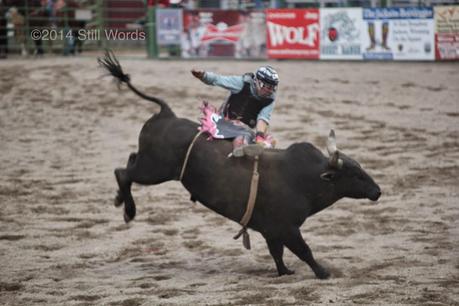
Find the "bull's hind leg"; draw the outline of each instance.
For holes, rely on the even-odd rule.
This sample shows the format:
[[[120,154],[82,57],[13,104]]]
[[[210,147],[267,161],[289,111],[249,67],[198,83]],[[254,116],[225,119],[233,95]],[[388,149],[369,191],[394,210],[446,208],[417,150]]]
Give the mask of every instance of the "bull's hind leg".
[[[121,206],[124,202],[124,200],[123,195],[121,191],[121,186],[120,189],[117,190],[117,194],[114,201],[114,205],[117,207]],[[135,153],[131,153],[128,160],[127,164],[127,168],[129,168],[133,166],[136,160],[137,154]],[[116,173],[115,171],[115,175],[116,177]],[[120,184],[119,181],[118,184]],[[117,180],[118,182],[118,177]]]
[[[135,204],[131,192],[132,180],[129,178],[127,169],[119,168],[114,171],[119,188],[117,198],[121,198],[125,203],[124,208],[124,219],[126,223],[130,221],[134,218],[136,213],[136,209]]]
[[[156,163],[147,156],[140,153],[137,154],[133,153],[130,157],[128,163],[127,168],[119,168],[115,170],[115,174],[119,187],[119,191],[114,203],[124,203],[124,220],[127,222],[131,221],[135,216],[136,212],[135,202],[134,201],[131,192],[132,183],[135,183],[145,185],[152,185],[161,183],[174,178],[173,171],[175,169],[170,170],[170,167],[164,163]]]
[[[274,259],[279,276],[286,275],[290,275],[294,273],[294,271],[288,269],[285,265],[283,261],[283,256],[284,246],[281,240],[275,239],[266,239],[267,244],[271,255]]]
[[[292,230],[284,241],[285,246],[286,246],[297,256],[308,264],[319,279],[326,279],[331,275],[326,269],[316,262],[309,247],[304,240],[301,235],[299,229]]]

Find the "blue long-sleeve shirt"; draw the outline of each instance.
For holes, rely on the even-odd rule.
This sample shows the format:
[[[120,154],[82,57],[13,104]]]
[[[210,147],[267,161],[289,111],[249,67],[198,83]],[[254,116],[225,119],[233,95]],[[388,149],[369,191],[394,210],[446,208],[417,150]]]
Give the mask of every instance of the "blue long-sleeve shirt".
[[[211,72],[205,72],[204,76],[202,80],[205,84],[209,85],[218,86],[230,90],[231,94],[235,94],[239,92],[243,89],[244,85],[244,78],[251,78],[247,75],[239,76],[227,76],[219,75],[215,73]],[[260,109],[261,110],[257,116],[257,120],[262,120],[269,124],[271,117],[272,112],[274,108],[275,102],[274,102]],[[250,89],[253,96],[257,98],[259,97],[256,92],[255,84],[252,81],[251,84]],[[224,109],[228,100],[220,107],[220,112]],[[275,97],[275,92],[270,97],[274,101]]]

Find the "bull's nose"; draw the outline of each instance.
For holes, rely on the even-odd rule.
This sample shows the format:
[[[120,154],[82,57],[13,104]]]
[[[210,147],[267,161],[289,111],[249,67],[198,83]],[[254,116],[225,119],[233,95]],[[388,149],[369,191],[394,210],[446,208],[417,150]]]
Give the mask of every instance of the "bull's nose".
[[[377,201],[381,195],[381,191],[379,190],[377,190],[377,191],[373,193],[370,197],[370,200],[375,201]]]

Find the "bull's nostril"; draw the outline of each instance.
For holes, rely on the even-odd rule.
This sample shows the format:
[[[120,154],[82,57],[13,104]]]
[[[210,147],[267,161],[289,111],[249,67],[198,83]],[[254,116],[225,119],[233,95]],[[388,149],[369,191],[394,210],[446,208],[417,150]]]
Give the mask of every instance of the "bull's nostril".
[[[381,195],[381,191],[379,190],[374,192],[373,192],[369,198],[369,199],[373,201],[377,201]]]

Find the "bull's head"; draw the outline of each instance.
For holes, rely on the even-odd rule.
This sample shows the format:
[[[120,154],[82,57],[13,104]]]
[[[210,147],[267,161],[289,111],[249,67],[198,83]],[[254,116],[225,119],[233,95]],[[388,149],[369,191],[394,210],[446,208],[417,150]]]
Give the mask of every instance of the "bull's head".
[[[342,197],[361,198],[367,198],[373,201],[377,200],[381,194],[380,188],[374,181],[362,168],[356,161],[342,153],[337,148],[334,130],[331,130],[327,142],[327,149],[329,156],[329,158],[327,170],[320,175],[321,179],[329,182],[335,185],[336,190]]]

